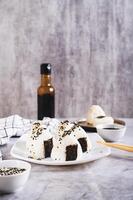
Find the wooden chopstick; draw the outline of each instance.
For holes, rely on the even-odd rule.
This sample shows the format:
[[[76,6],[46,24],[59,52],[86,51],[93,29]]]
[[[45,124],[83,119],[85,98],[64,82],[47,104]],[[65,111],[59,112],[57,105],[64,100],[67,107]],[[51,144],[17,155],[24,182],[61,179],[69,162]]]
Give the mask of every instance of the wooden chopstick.
[[[130,146],[122,144],[112,143],[101,141],[97,141],[97,143],[110,147],[122,150],[130,152],[133,152],[133,146]]]

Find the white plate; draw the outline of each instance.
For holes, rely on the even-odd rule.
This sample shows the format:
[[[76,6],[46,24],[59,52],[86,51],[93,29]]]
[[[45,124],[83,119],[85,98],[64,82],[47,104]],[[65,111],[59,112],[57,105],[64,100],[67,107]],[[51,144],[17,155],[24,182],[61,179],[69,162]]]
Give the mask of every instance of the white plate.
[[[90,134],[89,135],[90,139],[92,143],[92,147],[93,147],[89,153],[84,153],[81,159],[80,160],[70,161],[55,161],[50,158],[42,159],[43,160],[38,160],[32,159],[27,157],[26,148],[26,140],[27,134],[25,134],[19,138],[12,148],[10,153],[11,153],[12,156],[18,159],[21,159],[30,162],[38,164],[47,165],[73,165],[85,163],[96,160],[109,155],[111,153],[110,148],[102,146],[103,145],[97,144],[97,142],[95,141],[103,140],[98,134],[94,133]]]

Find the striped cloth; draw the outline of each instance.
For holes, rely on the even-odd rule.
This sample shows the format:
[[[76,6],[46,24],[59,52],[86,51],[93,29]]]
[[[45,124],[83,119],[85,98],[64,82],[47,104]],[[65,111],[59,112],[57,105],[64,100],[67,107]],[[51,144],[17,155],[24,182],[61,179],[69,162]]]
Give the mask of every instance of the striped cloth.
[[[6,118],[1,118],[0,121],[0,145],[4,145],[4,144],[8,143],[10,137],[15,136],[21,136],[24,132],[25,131],[29,129],[31,124],[33,121],[34,120],[26,119],[25,119],[21,117],[18,115],[14,115],[10,116]]]

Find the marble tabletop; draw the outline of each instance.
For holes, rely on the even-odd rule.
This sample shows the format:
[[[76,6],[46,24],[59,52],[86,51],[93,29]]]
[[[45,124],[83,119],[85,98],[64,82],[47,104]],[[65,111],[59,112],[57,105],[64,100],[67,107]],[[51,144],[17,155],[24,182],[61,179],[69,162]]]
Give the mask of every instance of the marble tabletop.
[[[80,165],[74,166],[45,166],[34,164],[32,164],[32,168],[31,173],[29,179],[27,183],[22,190],[16,193],[12,194],[6,194],[0,195],[0,200],[63,200],[126,200],[133,200],[133,158],[129,157],[132,153],[128,154],[126,152],[117,150],[113,150],[111,155],[107,157],[88,163]],[[122,141],[122,142],[133,145],[133,119],[123,119],[126,121],[127,127],[126,133]],[[16,139],[11,137],[9,144],[4,146],[0,148],[3,155],[3,159],[7,159],[11,158],[10,154],[10,150]]]

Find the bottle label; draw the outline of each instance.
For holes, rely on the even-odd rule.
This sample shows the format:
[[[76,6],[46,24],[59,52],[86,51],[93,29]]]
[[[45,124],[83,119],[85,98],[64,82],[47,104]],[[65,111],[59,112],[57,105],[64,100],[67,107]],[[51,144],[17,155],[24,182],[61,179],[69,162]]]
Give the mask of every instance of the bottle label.
[[[40,96],[39,94],[38,97],[38,120],[42,120],[44,116],[45,117],[51,117],[51,118],[55,117],[55,102],[54,95],[48,94],[47,94]]]

